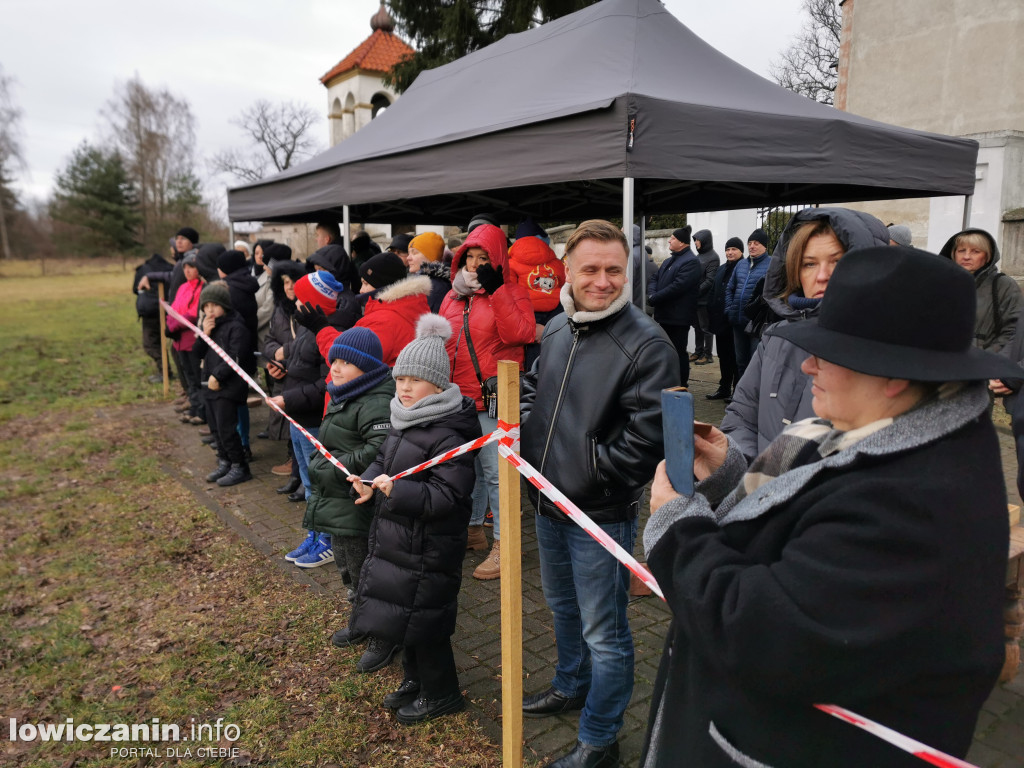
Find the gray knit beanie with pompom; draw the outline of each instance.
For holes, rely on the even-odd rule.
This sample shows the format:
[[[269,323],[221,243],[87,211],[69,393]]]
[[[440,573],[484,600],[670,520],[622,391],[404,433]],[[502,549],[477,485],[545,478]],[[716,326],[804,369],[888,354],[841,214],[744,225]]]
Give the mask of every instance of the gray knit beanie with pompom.
[[[416,323],[416,338],[402,349],[393,368],[392,375],[396,378],[400,376],[409,376],[424,380],[444,389],[450,382],[450,365],[445,343],[452,333],[452,329],[447,319],[439,315],[429,313],[421,316]]]

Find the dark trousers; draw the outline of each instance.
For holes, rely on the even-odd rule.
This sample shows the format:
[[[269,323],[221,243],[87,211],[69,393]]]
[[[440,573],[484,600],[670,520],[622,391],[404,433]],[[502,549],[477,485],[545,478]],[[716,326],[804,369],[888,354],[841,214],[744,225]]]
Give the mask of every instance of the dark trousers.
[[[712,357],[714,336],[710,330],[710,319],[707,306],[699,306],[697,313],[698,324],[694,326],[695,346],[695,354],[699,357]]]
[[[744,372],[758,346],[760,339],[745,332],[742,327],[733,326],[733,333],[735,349],[735,355],[737,370],[737,381],[742,378]]]
[[[185,381],[185,388],[190,404],[189,415],[205,418],[205,404],[202,397],[201,378],[201,373],[200,369],[201,359],[190,351],[178,350],[178,357],[181,372]]]
[[[450,638],[444,638],[433,641],[404,646],[403,666],[405,679],[419,681],[421,688],[421,696],[430,700],[438,700],[459,692],[459,685]]]
[[[161,358],[161,330],[159,317],[153,318],[141,317],[142,337],[142,345],[145,352],[156,364],[159,373],[162,373]]]
[[[204,394],[206,406],[206,416],[212,435],[214,435],[218,458],[236,464],[245,464],[242,442],[236,430],[237,418],[237,403],[206,390]]]
[[[665,331],[676,350],[679,359],[680,375],[680,386],[687,386],[690,366],[687,350],[687,343],[690,325],[662,325],[663,330]]]
[[[358,591],[360,571],[363,563],[368,554],[368,536],[346,536],[332,535],[332,547],[335,557],[335,562],[345,584],[350,586],[354,591]]]
[[[717,345],[721,374],[719,390],[730,394],[738,381],[734,339],[732,331],[728,330],[715,334]]]

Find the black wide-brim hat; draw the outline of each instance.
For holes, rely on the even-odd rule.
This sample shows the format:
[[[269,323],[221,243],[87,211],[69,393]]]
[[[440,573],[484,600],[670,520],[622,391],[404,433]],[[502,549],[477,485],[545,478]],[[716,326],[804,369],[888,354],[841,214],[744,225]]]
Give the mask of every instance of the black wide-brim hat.
[[[934,382],[1024,378],[1024,369],[1006,358],[973,347],[976,306],[976,291],[973,276],[950,260],[917,249],[901,247],[872,247],[849,252],[839,261],[831,277],[817,318],[779,325],[772,333],[824,360],[858,372],[875,376]]]

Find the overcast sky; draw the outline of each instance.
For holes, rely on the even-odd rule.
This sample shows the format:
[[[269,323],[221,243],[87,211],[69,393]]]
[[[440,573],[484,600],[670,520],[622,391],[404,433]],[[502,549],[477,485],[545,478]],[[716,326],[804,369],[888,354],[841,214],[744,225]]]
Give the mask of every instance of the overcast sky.
[[[119,0],[0,0],[0,65],[15,81],[13,97],[22,111],[22,140],[29,169],[18,182],[25,196],[48,198],[56,172],[63,168],[73,149],[84,140],[97,141],[106,129],[103,111],[117,84],[138,73],[145,85],[166,88],[189,101],[197,123],[197,154],[201,159],[200,176],[209,177],[204,158],[242,142],[241,133],[228,120],[258,99],[302,101],[326,116],[326,91],[318,79],[370,34],[369,20],[379,7],[379,0],[178,0],[160,3]],[[802,26],[801,0],[665,0],[671,13],[712,45],[755,72],[768,77],[768,64]],[[327,121],[316,126],[322,143],[327,146]],[[208,180],[209,191],[223,189],[223,181]]]

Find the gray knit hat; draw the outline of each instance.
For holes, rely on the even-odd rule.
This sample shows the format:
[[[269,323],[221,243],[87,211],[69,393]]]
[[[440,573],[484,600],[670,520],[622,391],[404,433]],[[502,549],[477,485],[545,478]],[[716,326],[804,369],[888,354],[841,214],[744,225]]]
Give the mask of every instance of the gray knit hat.
[[[912,234],[910,228],[905,225],[893,224],[888,227],[890,240],[902,246],[908,247],[912,247]]]
[[[400,376],[410,376],[424,380],[444,389],[450,382],[450,365],[445,343],[452,333],[452,329],[447,319],[436,314],[426,313],[417,320],[415,339],[402,349],[393,368],[392,375],[396,378]]]
[[[200,307],[204,306],[208,303],[214,303],[220,305],[226,310],[231,310],[232,306],[229,289],[227,283],[221,280],[209,282],[203,289],[200,296]]]

